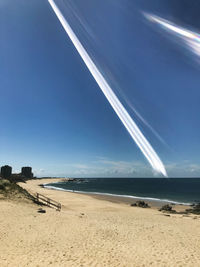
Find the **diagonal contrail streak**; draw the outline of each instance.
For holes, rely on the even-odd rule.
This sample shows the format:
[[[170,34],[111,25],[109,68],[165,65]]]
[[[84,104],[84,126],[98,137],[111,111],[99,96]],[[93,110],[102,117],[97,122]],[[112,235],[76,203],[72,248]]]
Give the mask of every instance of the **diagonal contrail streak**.
[[[52,8],[57,16],[59,20],[78,52],[95,80],[104,94],[116,113],[129,133],[140,149],[153,168],[156,172],[161,173],[165,176],[167,175],[165,168],[162,162],[150,144],[144,136],[136,124],[125,109],[105,79],[96,66],[83,46],[80,42],[70,26],[53,0],[48,0]]]
[[[183,41],[190,50],[199,57],[200,57],[200,34],[197,32],[192,31],[188,29],[182,27],[172,22],[162,18],[155,15],[147,14],[149,13],[144,13],[144,16],[150,21],[157,24],[164,29],[170,33],[174,35]]]

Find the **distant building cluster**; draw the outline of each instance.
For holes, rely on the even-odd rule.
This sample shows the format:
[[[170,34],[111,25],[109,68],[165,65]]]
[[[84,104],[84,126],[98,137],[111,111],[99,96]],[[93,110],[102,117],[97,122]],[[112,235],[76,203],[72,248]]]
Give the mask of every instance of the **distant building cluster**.
[[[1,167],[1,171],[0,175],[1,177],[6,179],[7,178],[11,178],[12,174],[12,167],[7,165]],[[30,167],[23,167],[21,169],[21,173],[17,175],[19,175],[24,178],[33,178],[32,168]]]

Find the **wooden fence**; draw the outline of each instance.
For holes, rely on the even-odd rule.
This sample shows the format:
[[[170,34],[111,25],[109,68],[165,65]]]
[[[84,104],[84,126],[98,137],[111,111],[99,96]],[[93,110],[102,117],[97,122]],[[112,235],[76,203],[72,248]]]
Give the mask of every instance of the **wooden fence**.
[[[61,205],[60,203],[49,198],[41,194],[37,193],[36,195],[36,199],[38,203],[42,203],[49,207],[53,207],[52,206],[56,208],[57,208],[58,211],[62,210],[61,209]]]

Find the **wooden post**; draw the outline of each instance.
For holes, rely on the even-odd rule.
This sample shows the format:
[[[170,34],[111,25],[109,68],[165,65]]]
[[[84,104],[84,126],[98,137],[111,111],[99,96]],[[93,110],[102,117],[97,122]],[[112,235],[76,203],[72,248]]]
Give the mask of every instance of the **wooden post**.
[[[44,204],[49,207],[52,207],[50,206],[56,207],[59,212],[61,209],[61,205],[60,203],[49,198],[41,194],[37,193],[36,194],[36,199],[39,204],[40,202]]]
[[[50,206],[50,200],[51,199],[47,198],[47,206]]]

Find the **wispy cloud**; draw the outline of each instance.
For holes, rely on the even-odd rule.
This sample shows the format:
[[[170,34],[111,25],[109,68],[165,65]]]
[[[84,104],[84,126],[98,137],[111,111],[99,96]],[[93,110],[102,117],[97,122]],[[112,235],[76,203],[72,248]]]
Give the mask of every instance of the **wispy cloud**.
[[[36,169],[33,168],[34,175],[38,177],[46,176],[65,177],[95,177],[128,177],[126,178],[134,177],[138,178],[143,177],[160,177],[157,173],[152,172],[152,168],[144,161],[136,161],[132,160],[130,161],[118,160],[110,158],[103,156],[98,156],[93,159],[95,160],[87,161],[82,160],[78,162],[66,163],[55,164],[50,165],[44,169],[40,168]],[[169,173],[169,177],[200,177],[200,162],[193,162],[188,159],[186,159],[179,162],[169,162],[166,165],[167,172]]]
[[[71,168],[72,167],[79,169],[83,169],[87,170],[91,168],[91,166],[84,164],[71,164]]]
[[[66,164],[64,167],[68,169],[68,173],[73,176],[78,176],[99,177],[146,177],[151,176],[153,175],[152,170],[147,164],[141,162],[133,161],[117,161],[103,157],[96,157],[98,158],[94,161],[87,164],[83,163],[70,164]]]
[[[200,177],[200,163],[192,163],[188,160],[185,160],[185,161],[177,163],[171,163],[166,165],[167,170],[168,170],[170,177]]]
[[[42,169],[34,169],[33,172],[34,170],[34,175],[36,176],[40,176],[39,177],[43,175],[44,173],[45,175],[46,170],[41,168]]]

